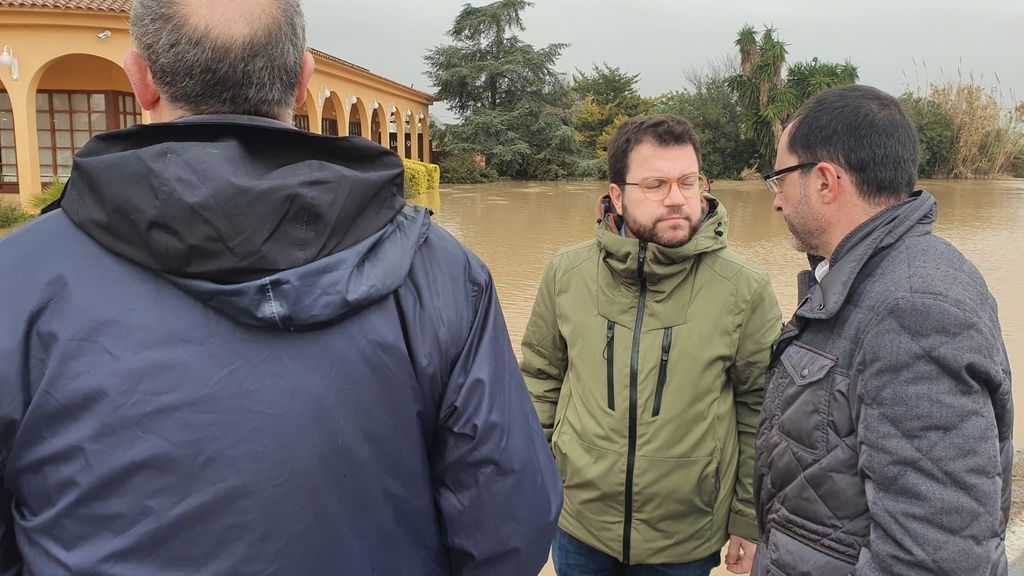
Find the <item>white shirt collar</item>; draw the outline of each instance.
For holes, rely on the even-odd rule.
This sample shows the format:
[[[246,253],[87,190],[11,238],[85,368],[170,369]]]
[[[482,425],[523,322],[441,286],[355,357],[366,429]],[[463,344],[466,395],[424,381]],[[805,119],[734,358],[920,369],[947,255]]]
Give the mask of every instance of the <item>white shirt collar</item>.
[[[825,276],[829,271],[830,265],[828,260],[823,260],[815,267],[814,274],[819,284]]]

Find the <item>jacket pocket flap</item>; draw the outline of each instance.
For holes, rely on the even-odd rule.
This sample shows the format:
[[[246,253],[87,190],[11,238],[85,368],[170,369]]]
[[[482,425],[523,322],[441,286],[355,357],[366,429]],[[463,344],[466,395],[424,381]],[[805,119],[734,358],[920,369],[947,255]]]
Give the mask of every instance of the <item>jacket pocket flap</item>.
[[[800,576],[847,575],[853,571],[855,560],[842,553],[836,552],[815,544],[777,525],[771,525],[769,537],[767,563],[787,576]]]
[[[783,363],[796,385],[803,385],[821,379],[836,363],[836,359],[822,352],[811,349],[799,343],[795,343],[786,350],[782,358]]]

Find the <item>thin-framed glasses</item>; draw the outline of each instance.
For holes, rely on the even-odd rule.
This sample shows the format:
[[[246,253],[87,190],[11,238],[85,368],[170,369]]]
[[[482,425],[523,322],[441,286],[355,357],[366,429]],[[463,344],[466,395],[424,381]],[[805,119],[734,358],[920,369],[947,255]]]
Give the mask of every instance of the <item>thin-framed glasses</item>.
[[[707,179],[703,174],[691,173],[678,178],[654,177],[644,178],[637,182],[620,182],[621,186],[631,185],[639,187],[646,199],[657,202],[664,201],[670,193],[673,183],[677,186],[683,195],[692,196],[700,194],[705,188],[707,184]]]
[[[762,176],[768,191],[774,195],[781,192],[781,177],[791,172],[802,169],[815,166],[821,162],[816,161],[812,162],[807,162],[798,164],[770,172]]]

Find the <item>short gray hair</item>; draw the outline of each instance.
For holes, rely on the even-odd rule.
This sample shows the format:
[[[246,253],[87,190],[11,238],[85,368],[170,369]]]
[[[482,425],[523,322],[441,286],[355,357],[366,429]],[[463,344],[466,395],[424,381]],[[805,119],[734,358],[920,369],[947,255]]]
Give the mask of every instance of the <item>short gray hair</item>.
[[[276,0],[277,14],[270,15],[243,38],[235,39],[223,37],[194,22],[184,11],[179,0],[134,0],[130,18],[131,32],[134,46],[149,66],[154,83],[168,103],[190,114],[241,114],[280,119],[290,115],[298,85],[306,43],[305,22],[300,0]]]

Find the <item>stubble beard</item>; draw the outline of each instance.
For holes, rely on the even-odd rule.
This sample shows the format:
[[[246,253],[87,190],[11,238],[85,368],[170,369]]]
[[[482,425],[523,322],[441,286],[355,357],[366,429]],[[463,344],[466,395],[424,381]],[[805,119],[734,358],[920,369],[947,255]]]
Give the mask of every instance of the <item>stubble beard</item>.
[[[783,214],[786,224],[791,236],[791,244],[797,251],[813,255],[821,256],[821,239],[825,237],[825,226],[820,216],[810,208],[810,200],[809,193],[802,185],[799,205],[795,207],[790,215]]]

